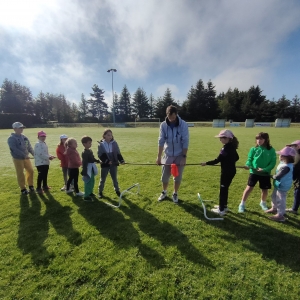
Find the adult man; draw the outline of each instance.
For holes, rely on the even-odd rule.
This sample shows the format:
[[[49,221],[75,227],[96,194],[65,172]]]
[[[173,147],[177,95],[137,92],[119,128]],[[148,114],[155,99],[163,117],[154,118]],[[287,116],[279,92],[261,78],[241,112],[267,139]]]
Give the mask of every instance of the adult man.
[[[19,186],[23,195],[27,195],[30,192],[34,192],[33,181],[33,168],[31,162],[29,158],[29,152],[34,156],[34,152],[28,139],[25,135],[22,134],[25,127],[22,123],[18,122],[12,123],[12,127],[16,133],[12,133],[8,139],[8,143],[15,167]],[[24,172],[24,168],[26,172],[26,179],[29,187],[29,191],[26,188]]]
[[[169,181],[171,174],[171,168],[170,164],[175,164],[178,166],[178,170],[179,176],[173,177],[174,181],[174,189],[172,197],[174,203],[178,203],[178,193],[177,193],[181,183],[183,170],[186,163],[186,157],[188,149],[189,141],[189,133],[187,123],[180,118],[177,113],[177,108],[171,105],[166,108],[166,117],[165,121],[161,123],[159,136],[158,147],[158,154],[156,162],[159,165],[163,163],[162,170],[162,174],[161,178],[163,190],[161,194],[158,199],[158,201],[162,201],[167,195],[167,190]],[[161,160],[161,155],[164,150],[164,155]]]

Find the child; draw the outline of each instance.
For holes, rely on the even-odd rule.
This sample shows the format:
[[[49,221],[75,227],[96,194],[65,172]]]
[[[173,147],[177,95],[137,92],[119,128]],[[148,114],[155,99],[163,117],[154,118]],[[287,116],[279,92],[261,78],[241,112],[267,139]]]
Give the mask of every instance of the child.
[[[86,136],[82,137],[81,141],[85,149],[82,153],[82,169],[83,167],[81,174],[83,176],[85,192],[84,193],[84,201],[93,201],[92,197],[90,196],[94,196],[93,192],[95,180],[94,179],[94,175],[98,174],[97,166],[95,165],[95,161],[96,162],[100,163],[100,161],[96,159],[95,158],[91,149],[90,149],[92,145],[92,140],[89,136]]]
[[[56,151],[57,156],[60,161],[60,165],[62,169],[63,177],[64,181],[64,185],[61,189],[61,191],[65,191],[66,189],[67,182],[68,178],[68,162],[67,157],[65,154],[66,149],[65,147],[65,143],[68,137],[68,136],[64,134],[60,136],[60,142],[57,146]]]
[[[296,151],[290,147],[286,147],[281,150],[276,152],[276,153],[280,154],[280,162],[276,170],[276,175],[270,177],[274,179],[273,183],[274,189],[272,195],[272,208],[264,212],[269,213],[276,213],[274,216],[268,217],[272,220],[279,222],[284,222],[285,220],[284,216],[285,212],[286,204],[286,198],[288,190],[291,188],[293,179],[293,170],[294,156],[296,155]]]
[[[219,205],[214,207],[211,211],[218,214],[223,217],[228,210],[227,206],[228,198],[228,193],[229,187],[236,173],[236,168],[235,163],[239,160],[239,156],[236,150],[238,147],[239,143],[237,139],[230,130],[222,130],[216,137],[220,137],[220,142],[224,145],[220,152],[219,156],[215,160],[209,161],[205,163],[201,163],[202,166],[209,165],[214,165],[220,162],[221,164],[220,190],[219,197]]]
[[[259,186],[261,190],[261,199],[260,206],[264,211],[268,209],[266,202],[268,191],[271,187],[270,173],[276,164],[276,154],[274,148],[270,145],[270,141],[268,133],[260,132],[255,138],[256,140],[256,146],[251,148],[248,154],[248,157],[245,168],[243,169],[250,170],[250,174],[248,180],[247,186],[244,191],[241,202],[238,209],[238,213],[244,213],[246,208],[245,203],[257,182],[259,182]]]
[[[103,139],[99,142],[98,151],[98,156],[101,162],[101,176],[99,184],[99,198],[103,198],[103,191],[105,183],[108,173],[110,173],[113,183],[116,194],[120,197],[120,192],[118,183],[117,178],[117,167],[119,164],[118,162],[125,165],[125,162],[121,154],[117,142],[114,140],[111,129],[105,129],[103,135]]]
[[[31,162],[29,158],[29,153],[34,154],[33,148],[31,146],[30,142],[27,137],[23,133],[25,126],[19,122],[15,122],[11,125],[14,131],[9,137],[7,141],[10,149],[10,151],[16,171],[17,179],[22,195],[27,195],[31,192],[34,192],[33,179],[33,175],[34,173]],[[24,168],[26,173],[26,180],[29,187],[29,191],[27,190],[25,181]]]
[[[48,151],[48,147],[46,143],[45,144],[46,137],[46,133],[43,131],[39,131],[38,134],[38,140],[34,148],[34,153],[35,165],[37,169],[38,173],[37,182],[36,192],[41,193],[43,193],[43,191],[47,191],[51,188],[48,185],[47,180],[50,162],[55,156],[49,155]]]
[[[65,143],[66,149],[65,155],[67,156],[68,162],[68,168],[69,178],[67,182],[66,191],[66,193],[71,193],[74,191],[70,189],[71,182],[73,181],[74,186],[74,190],[77,196],[82,196],[85,194],[81,192],[80,193],[78,186],[79,167],[81,166],[81,160],[79,154],[76,149],[77,147],[77,141],[73,138],[68,138]]]
[[[294,191],[294,200],[293,207],[285,210],[289,213],[297,214],[298,209],[300,205],[300,193],[299,189],[300,185],[300,140],[296,140],[298,141],[294,141],[292,144],[288,145],[286,145],[292,147],[296,151],[294,167],[293,171]]]

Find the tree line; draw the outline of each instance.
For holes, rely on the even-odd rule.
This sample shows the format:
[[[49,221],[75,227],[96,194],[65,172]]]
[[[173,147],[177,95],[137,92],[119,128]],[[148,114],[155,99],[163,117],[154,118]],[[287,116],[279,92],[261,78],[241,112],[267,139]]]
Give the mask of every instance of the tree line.
[[[116,122],[128,122],[138,120],[157,119],[164,120],[166,107],[173,104],[178,107],[180,116],[187,121],[211,121],[218,118],[240,122],[250,119],[269,122],[273,121],[277,118],[289,118],[294,122],[300,122],[300,100],[297,95],[291,100],[284,95],[277,100],[268,100],[259,86],[252,86],[246,91],[241,91],[237,88],[229,88],[227,92],[223,92],[217,95],[214,84],[210,81],[205,84],[201,79],[188,91],[186,99],[181,103],[172,96],[172,92],[168,87],[163,96],[155,98],[152,94],[148,95],[141,86],[131,95],[125,84],[120,94],[114,93],[113,98],[113,104],[109,107],[104,97],[105,91],[95,84],[91,87],[91,92],[87,98],[83,93],[77,105],[67,100],[64,95],[41,91],[35,98],[29,88],[16,82],[5,79],[0,89],[0,114],[23,113],[30,115],[39,123],[46,123],[54,120],[61,123],[84,122],[112,122],[114,117]]]

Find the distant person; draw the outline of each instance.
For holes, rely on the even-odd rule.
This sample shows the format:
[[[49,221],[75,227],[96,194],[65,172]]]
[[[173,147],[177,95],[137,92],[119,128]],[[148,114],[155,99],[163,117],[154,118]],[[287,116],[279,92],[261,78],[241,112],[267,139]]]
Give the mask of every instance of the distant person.
[[[100,161],[95,158],[91,149],[90,149],[92,145],[92,138],[88,136],[83,136],[81,140],[82,143],[84,147],[84,151],[82,153],[82,170],[81,175],[83,176],[84,184],[84,201],[93,201],[93,200],[92,196],[96,196],[93,193],[93,192],[95,181],[94,177],[98,174],[98,170],[96,165],[95,162],[100,163]]]
[[[120,162],[121,164],[125,164],[124,158],[121,154],[118,144],[114,139],[111,129],[105,129],[102,136],[102,140],[99,142],[98,149],[98,157],[101,162],[101,175],[99,185],[99,198],[103,198],[103,192],[105,184],[106,179],[109,172],[112,179],[115,191],[118,196],[120,196],[120,190],[117,178],[117,168]]]
[[[219,137],[220,141],[223,145],[223,146],[217,158],[213,160],[207,162],[201,163],[202,166],[209,165],[214,165],[218,163],[222,163],[221,164],[220,190],[219,195],[219,205],[215,206],[211,211],[218,214],[223,217],[228,210],[228,195],[229,187],[236,173],[236,163],[239,159],[239,156],[236,150],[238,147],[239,143],[237,139],[231,131],[226,129],[221,131],[216,137]]]
[[[260,206],[264,211],[268,209],[266,201],[268,195],[268,191],[271,187],[270,173],[276,164],[276,153],[270,142],[269,134],[264,132],[260,132],[255,138],[256,142],[255,146],[251,148],[248,154],[248,157],[245,168],[246,170],[250,170],[250,174],[248,180],[247,186],[244,191],[241,202],[239,206],[238,212],[242,213],[245,212],[245,203],[257,182],[259,182],[259,186],[261,190],[261,197]]]
[[[68,138],[65,143],[66,147],[66,153],[65,151],[68,161],[68,171],[69,177],[67,182],[66,193],[68,194],[74,192],[70,188],[72,181],[74,185],[74,191],[76,195],[79,196],[84,196],[84,193],[83,193],[79,191],[78,182],[79,172],[79,168],[82,164],[80,156],[77,150],[76,151],[77,145],[77,141],[73,138]]]
[[[300,140],[297,140],[292,143],[286,146],[289,146],[295,149],[296,153],[295,158],[293,173],[294,193],[294,202],[292,208],[290,208],[286,209],[286,212],[296,214],[298,213],[298,211],[300,204],[300,190],[299,192],[300,184]]]
[[[64,134],[60,136],[60,143],[57,145],[56,152],[57,157],[60,161],[60,166],[62,170],[63,176],[64,185],[61,189],[61,191],[65,191],[66,189],[68,177],[68,160],[66,155],[65,154],[66,150],[65,145],[65,143],[68,137],[68,136]]]
[[[45,144],[46,137],[46,133],[43,131],[39,131],[37,135],[38,135],[38,140],[34,148],[34,153],[35,165],[37,169],[38,173],[36,191],[38,193],[42,193],[48,191],[49,191],[50,187],[48,185],[48,174],[50,162],[52,160],[56,157],[54,156],[49,154],[48,147],[46,143]]]
[[[181,119],[178,115],[177,108],[171,105],[166,108],[166,119],[161,123],[160,128],[158,144],[158,153],[156,161],[156,164],[160,165],[163,164],[162,169],[162,174],[161,178],[162,184],[162,191],[157,201],[161,201],[165,199],[167,195],[167,190],[171,173],[171,164],[176,164],[178,167],[178,176],[173,177],[174,183],[172,198],[174,203],[177,204],[178,202],[178,191],[181,183],[184,167],[186,163],[187,154],[189,143],[189,132],[187,123]],[[163,159],[161,158],[163,151],[164,153]]]
[[[274,189],[272,195],[272,208],[265,211],[267,213],[275,213],[275,215],[268,218],[274,221],[281,222],[285,221],[284,215],[286,210],[286,201],[287,193],[291,187],[293,182],[293,168],[294,158],[297,152],[291,147],[286,147],[281,150],[277,152],[280,156],[280,162],[276,170],[276,174],[270,177],[275,181],[273,181]]]
[[[26,128],[23,124],[19,122],[12,123],[12,127],[16,133],[12,133],[8,139],[8,143],[15,168],[18,182],[22,194],[26,196],[29,192],[34,192],[33,179],[33,175],[34,173],[32,165],[30,160],[29,153],[34,155],[34,152],[29,140],[23,133],[23,129]],[[26,180],[30,191],[27,190],[25,182],[24,170],[25,168]]]

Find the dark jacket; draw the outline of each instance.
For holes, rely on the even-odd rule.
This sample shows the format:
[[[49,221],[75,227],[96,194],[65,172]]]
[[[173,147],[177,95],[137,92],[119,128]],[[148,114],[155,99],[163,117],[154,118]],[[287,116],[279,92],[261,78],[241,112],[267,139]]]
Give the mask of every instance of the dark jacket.
[[[89,163],[95,163],[95,162],[99,163],[100,161],[95,158],[91,149],[84,149],[81,156],[82,158],[82,170],[81,174],[82,176],[86,176],[87,174],[87,167]]]
[[[293,172],[293,176],[294,186],[295,189],[300,187],[300,161],[298,161],[294,166]],[[300,150],[298,150],[298,154],[300,154]]]
[[[103,140],[99,142],[98,149],[98,156],[102,163],[101,164],[101,168],[109,167],[112,166],[108,163],[112,161],[112,165],[117,166],[119,165],[119,161],[121,163],[124,163],[124,159],[121,154],[120,151],[119,147],[116,141],[114,140],[110,142],[110,146],[112,147],[112,152],[107,153],[107,152],[104,145],[104,140]]]
[[[236,150],[231,142],[228,143],[223,146],[218,157],[214,160],[212,160],[205,163],[208,165],[214,165],[220,163],[221,163],[221,173],[223,174],[227,173],[228,174],[235,174],[236,172],[236,165],[235,167],[236,161],[240,160],[239,159],[239,156]]]

